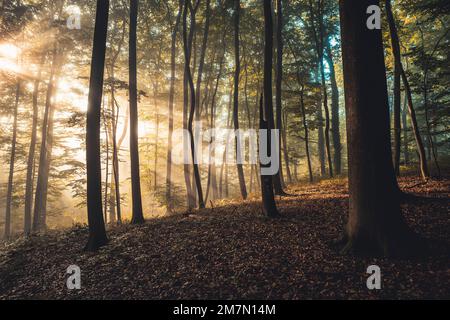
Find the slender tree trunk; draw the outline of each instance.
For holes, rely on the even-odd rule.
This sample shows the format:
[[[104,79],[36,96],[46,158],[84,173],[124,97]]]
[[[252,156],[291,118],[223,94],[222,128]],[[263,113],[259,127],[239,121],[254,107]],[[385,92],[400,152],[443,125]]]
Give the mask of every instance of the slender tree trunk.
[[[401,61],[401,55],[398,36],[397,29],[389,0],[386,0],[386,9],[387,15],[390,31],[391,39],[393,46],[393,52],[395,57],[396,65],[399,69],[404,85],[407,97],[411,123],[415,138],[419,155],[420,163],[420,169],[422,177],[425,181],[429,178],[429,174],[425,152],[425,151],[417,122],[415,111],[413,105],[412,95],[409,83]]]
[[[266,152],[269,156],[271,152],[271,135],[270,131],[274,129],[272,91],[272,73],[273,51],[273,20],[271,4],[271,0],[264,0],[263,5],[264,9],[265,35],[264,60],[264,93],[261,97],[260,102],[260,130],[266,130],[267,138],[267,148]],[[263,175],[261,170],[261,183],[262,205],[263,213],[269,217],[277,217],[279,214],[275,201],[273,183],[271,175]],[[261,163],[260,165],[262,168],[266,166]]]
[[[47,134],[46,157],[45,166],[45,170],[44,174],[42,178],[42,197],[39,218],[40,216],[40,224],[41,228],[46,229],[47,225],[46,222],[47,214],[48,192],[49,183],[50,167],[52,159],[52,154],[54,142],[54,121],[55,107],[54,102],[52,102],[50,108],[48,123]],[[55,83],[59,83],[59,73],[61,65],[59,61],[60,57],[59,55],[58,60],[58,68],[57,75],[55,79]]]
[[[212,134],[210,142],[213,147],[210,151],[207,189],[205,198],[205,202],[207,202],[210,187],[212,190],[212,201],[218,198],[217,188],[216,165],[215,159],[216,155],[215,150],[215,139],[216,141],[215,133],[216,135],[215,128],[216,106],[216,98],[222,73],[225,56],[226,47],[225,42],[225,32],[222,39],[223,47],[223,52],[219,64],[219,71],[216,80],[214,91],[212,95],[211,109],[210,120],[210,127],[212,131],[211,134]]]
[[[400,114],[401,110],[401,65],[400,46],[399,41],[396,41],[396,32],[394,28],[390,27],[390,31],[391,43],[394,59],[394,83],[393,102],[394,126],[393,130],[394,134],[394,145],[393,149],[394,169],[397,176],[401,175],[400,174],[400,161],[401,139],[401,118]],[[385,0],[387,14],[389,20],[393,19],[391,4],[390,0]]]
[[[242,147],[242,143],[239,131],[239,89],[240,67],[240,47],[239,34],[240,12],[240,0],[234,0],[234,35],[235,65],[234,82],[233,115],[234,130],[237,133],[235,139],[236,154],[237,172],[238,176],[241,195],[244,200],[247,198],[247,193],[244,174],[242,162],[243,162],[243,156],[245,156],[241,154]]]
[[[106,154],[105,173],[105,177],[104,206],[104,217],[105,223],[107,223],[108,203],[109,197],[108,199],[109,175],[109,155],[110,153],[108,127],[108,120],[106,114],[107,104],[105,100],[104,95],[103,97],[103,105],[102,112],[104,127],[105,134]]]
[[[122,223],[121,212],[120,180],[119,175],[119,156],[120,148],[124,140],[128,129],[129,115],[128,108],[127,110],[122,135],[117,142],[117,131],[120,111],[120,107],[115,98],[115,67],[116,63],[125,41],[126,29],[126,21],[127,17],[124,13],[123,16],[121,37],[117,49],[113,55],[111,61],[110,69],[111,87],[111,98],[110,105],[112,117],[112,131],[111,135],[112,139],[113,155],[112,163],[113,167],[114,189],[114,196],[112,192],[112,184],[111,182],[110,213],[110,222],[116,222],[116,212],[113,201],[115,201],[115,205],[117,209],[117,222]]]
[[[331,102],[331,110],[332,138],[334,150],[333,165],[334,163],[334,172],[338,175],[342,174],[342,166],[341,162],[342,156],[342,150],[340,129],[339,104],[339,89],[337,84],[335,68],[334,61],[329,41],[327,41],[326,46],[327,53],[326,58],[328,62],[332,93]]]
[[[87,185],[87,199],[89,234],[89,240],[84,250],[94,251],[108,242],[103,218],[102,201],[100,148],[100,125],[104,70],[109,8],[109,0],[98,0],[97,5],[91,67],[91,72],[89,92],[87,118],[86,149]]]
[[[129,60],[130,108],[130,149],[131,171],[132,197],[132,224],[139,224],[144,222],[141,194],[140,177],[139,153],[138,134],[138,117],[137,84],[137,67],[136,60],[137,50],[136,46],[137,38],[137,23],[139,0],[130,0],[130,15]]]
[[[323,178],[326,174],[325,153],[324,131],[324,129],[323,125],[324,121],[322,111],[322,103],[321,101],[317,101],[317,119],[318,127],[317,125],[318,131],[318,153],[320,165],[320,171]]]
[[[177,47],[176,43],[179,26],[181,20],[181,16],[183,7],[183,1],[181,0],[179,2],[179,8],[177,16],[175,25],[172,32],[171,53],[171,74],[169,94],[169,98],[168,127],[168,137],[167,160],[166,185],[166,195],[167,209],[169,213],[173,210],[172,191],[172,155],[173,141],[174,117],[174,106],[175,84],[175,78],[176,56]]]
[[[159,108],[157,102],[156,95],[157,97],[157,88],[155,88],[154,97],[155,114],[156,126],[155,142],[154,157],[154,171],[153,175],[154,177],[153,186],[155,193],[157,190],[157,181],[158,161],[158,152],[159,132]]]
[[[48,130],[50,119],[53,113],[52,99],[53,95],[54,95],[55,77],[58,61],[58,54],[57,45],[55,42],[52,52],[52,59],[50,75],[47,88],[45,107],[41,130],[41,140],[39,162],[38,173],[36,187],[32,229],[35,231],[40,231],[44,226],[41,224],[44,207],[46,173],[46,169],[48,160],[47,156],[48,144]]]
[[[17,132],[18,112],[19,103],[21,88],[21,79],[18,77],[16,87],[16,95],[14,107],[13,118],[13,130],[11,145],[10,162],[8,180],[6,200],[5,225],[4,238],[7,240],[11,237],[11,219],[13,188],[13,181],[15,164],[16,156]]]
[[[426,61],[424,69],[423,90],[425,116],[425,118],[427,133],[429,144],[431,148],[434,162],[435,164],[438,176],[439,178],[441,175],[441,170],[439,165],[436,146],[433,140],[429,118],[429,114],[428,91],[428,82],[429,66],[429,62],[432,58],[436,52],[442,40],[444,40],[450,31],[450,29],[446,29],[448,30],[438,39],[430,56]],[[422,37],[423,41],[423,33],[421,31]],[[425,56],[425,47],[423,50]]]
[[[118,143],[117,140],[117,131],[119,115],[120,110],[118,105],[116,104],[114,83],[111,86],[111,105],[113,124],[112,136],[113,148],[113,168],[115,199],[115,204],[117,208],[117,220],[120,224],[122,222],[121,213],[121,208],[119,168],[119,155],[120,147],[125,137],[128,128],[129,112],[126,112],[126,116],[124,126],[124,131]],[[115,221],[115,216],[110,215],[110,221],[113,222]],[[114,72],[112,72],[112,78],[114,82],[114,73]],[[110,213],[113,213],[112,209]]]
[[[324,12],[324,4],[323,0],[319,0],[318,5],[319,9],[318,16],[319,24],[319,28],[318,33],[315,26],[315,19],[314,8],[311,0],[309,0],[309,5],[310,9],[312,26],[315,43],[321,78],[322,86],[323,93],[322,94],[324,111],[325,111],[325,127],[324,131],[325,146],[327,155],[329,174],[330,177],[333,177],[333,168],[331,158],[331,152],[329,135],[330,127],[330,120],[328,104],[328,94],[326,84],[324,64],[324,28],[323,24]],[[320,144],[321,136],[322,133],[319,125],[319,144]],[[322,167],[323,171],[323,175],[325,171],[324,165]],[[320,118],[322,118],[322,114],[320,110]],[[319,145],[319,151],[322,146]],[[322,157],[322,153],[320,156]]]
[[[402,112],[402,119],[403,139],[403,143],[404,163],[406,165],[408,165],[410,160],[409,159],[409,151],[408,144],[409,140],[408,136],[407,117],[407,104],[406,93],[404,99],[404,104]]]
[[[310,183],[314,182],[313,181],[313,174],[311,161],[309,143],[309,132],[307,124],[305,107],[304,98],[304,85],[301,81],[301,78],[299,73],[297,71],[297,77],[299,84],[301,84],[300,98],[300,102],[304,132],[305,142],[305,150],[308,168],[309,178]]]
[[[199,65],[198,69],[196,87],[196,104],[197,102],[196,111],[196,120],[199,121],[201,112],[201,89],[203,72],[205,61],[206,52],[208,40],[209,33],[210,19],[210,0],[206,0],[205,23],[202,43],[200,57]],[[195,63],[194,66],[195,69]]]
[[[389,111],[384,53],[381,30],[370,30],[366,27],[367,11],[368,5],[380,5],[378,0],[340,0],[340,10],[346,106],[348,140],[350,208],[347,229],[347,243],[343,251],[370,254],[379,254],[387,256],[405,254],[407,249],[414,250],[418,249],[409,240],[409,231],[401,215],[400,204],[392,158],[392,151],[390,147],[390,138]]]
[[[292,177],[290,168],[289,151],[287,145],[287,122],[288,124],[287,115],[285,111],[284,122],[281,132],[280,133],[282,140],[283,148],[283,152],[286,169],[286,173],[287,179],[289,183],[292,183]]]
[[[229,131],[228,132],[226,137],[226,141],[225,148],[223,154],[220,174],[219,191],[220,197],[223,198],[227,198],[228,196],[228,183],[227,185],[228,177],[227,159],[226,156],[228,151]],[[232,96],[232,92],[230,92],[229,97],[230,97],[228,106],[227,115],[226,129],[228,129],[229,130],[231,126],[230,121],[231,123],[231,105],[232,101],[231,96]],[[224,189],[224,180],[225,182],[225,192]],[[225,180],[224,177],[224,173],[225,175]]]
[[[187,1],[187,4],[185,6],[183,16],[183,42],[184,46],[185,66],[187,78],[190,90],[190,112],[188,122],[188,129],[191,141],[190,140],[191,148],[191,152],[193,164],[194,178],[197,191],[198,201],[200,209],[205,207],[203,196],[203,193],[201,183],[201,179],[198,165],[197,161],[197,157],[193,129],[193,123],[195,112],[196,104],[195,95],[195,91],[190,65],[190,50],[188,45],[187,32],[187,14],[188,8],[190,12],[191,22],[190,30],[194,30],[192,29],[195,28],[195,12],[190,1]]]
[[[25,201],[24,224],[24,232],[27,237],[30,234],[32,225],[32,212],[34,176],[34,168],[36,147],[37,137],[37,129],[39,108],[38,103],[39,92],[39,88],[41,80],[42,70],[42,66],[45,60],[45,54],[43,54],[40,64],[37,78],[34,83],[32,98],[33,112],[33,118],[31,132],[31,137],[28,155],[27,163],[26,184]]]
[[[276,123],[275,127],[279,132],[278,146],[278,153],[279,171],[273,176],[274,190],[276,195],[284,195],[285,193],[283,189],[284,183],[284,178],[281,158],[281,148],[283,135],[282,134],[283,129],[282,126],[282,90],[283,68],[283,38],[282,34],[283,30],[283,19],[282,0],[276,0],[276,7],[277,10],[276,15],[276,69],[275,76],[276,80],[275,87],[276,102],[275,107],[276,113],[275,115]]]

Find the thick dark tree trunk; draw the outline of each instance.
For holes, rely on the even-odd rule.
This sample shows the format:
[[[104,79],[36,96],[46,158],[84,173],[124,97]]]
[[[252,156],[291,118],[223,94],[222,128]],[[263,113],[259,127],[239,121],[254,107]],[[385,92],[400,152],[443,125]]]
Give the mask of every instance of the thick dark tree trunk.
[[[17,80],[15,101],[13,115],[13,122],[11,148],[10,156],[9,171],[7,189],[6,201],[5,222],[5,226],[4,237],[6,240],[10,238],[11,234],[11,215],[12,207],[13,185],[14,172],[16,156],[17,133],[18,111],[19,103],[21,88],[21,80],[19,77]]]
[[[131,172],[132,196],[132,218],[131,223],[136,224],[144,223],[141,194],[140,177],[139,151],[138,136],[138,112],[137,89],[137,67],[136,54],[137,48],[136,44],[137,40],[137,21],[139,0],[130,0],[130,20],[129,53],[129,70],[130,122],[130,150]]]
[[[239,129],[239,91],[240,65],[240,48],[239,33],[240,11],[240,0],[234,0],[234,46],[235,62],[234,85],[233,112],[233,118],[234,128],[237,133]],[[236,152],[237,172],[238,176],[241,195],[244,200],[247,198],[247,193],[244,174],[242,162],[244,157],[241,153],[242,148],[241,147],[242,142],[239,134],[236,134],[235,143]]]
[[[272,15],[271,0],[264,0],[263,4],[264,8],[265,36],[264,59],[264,93],[261,97],[260,102],[260,130],[266,130],[267,138],[267,150],[264,150],[267,155],[271,155],[271,144],[274,143],[271,139],[271,130],[274,129],[272,91],[272,74],[273,52],[273,17]],[[274,197],[273,178],[271,175],[263,175],[261,172],[261,183],[262,205],[263,213],[269,217],[277,217],[279,214]],[[261,164],[262,169],[265,165]]]
[[[87,200],[89,231],[89,239],[87,244],[85,250],[93,251],[106,244],[108,240],[106,234],[103,216],[102,203],[101,169],[100,150],[100,128],[101,108],[106,45],[109,7],[109,0],[98,0],[97,5],[91,67],[91,71],[88,102],[86,144],[87,189]]]
[[[387,15],[390,31],[391,39],[393,46],[393,52],[395,59],[396,63],[395,63],[399,70],[405,89],[407,97],[408,102],[408,106],[410,115],[412,127],[414,134],[416,142],[419,155],[420,165],[420,169],[422,177],[425,181],[429,178],[429,174],[426,156],[425,151],[417,122],[415,111],[413,105],[412,95],[408,79],[407,80],[406,74],[401,61],[401,54],[400,50],[398,34],[397,29],[389,0],[386,0],[386,9]]]
[[[417,250],[416,246],[411,243],[410,233],[402,217],[390,145],[390,126],[385,63],[381,30],[370,30],[366,27],[367,7],[371,5],[380,5],[378,0],[340,0],[340,6],[345,92],[348,140],[350,209],[347,227],[347,244],[343,251],[351,251],[364,254],[399,255],[407,254],[406,250]]]
[[[180,23],[183,6],[183,1],[181,0],[179,2],[179,8],[176,20],[175,25],[172,32],[171,53],[171,74],[169,94],[169,98],[168,127],[168,137],[167,160],[166,185],[166,194],[167,208],[170,213],[173,209],[172,190],[172,153],[173,141],[174,117],[174,106],[175,84],[176,51],[177,47],[176,45],[177,39],[177,35]]]

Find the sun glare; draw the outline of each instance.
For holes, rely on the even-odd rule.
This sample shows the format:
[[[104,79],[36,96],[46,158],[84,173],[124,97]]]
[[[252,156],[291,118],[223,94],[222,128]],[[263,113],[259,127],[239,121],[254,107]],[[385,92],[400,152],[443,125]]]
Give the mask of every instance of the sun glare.
[[[8,43],[4,44],[0,44],[0,57],[13,60],[17,58],[21,51],[19,48],[11,44],[6,44]]]
[[[21,69],[20,68],[17,64],[10,60],[2,58],[0,58],[0,70],[3,70],[9,72],[20,73]]]

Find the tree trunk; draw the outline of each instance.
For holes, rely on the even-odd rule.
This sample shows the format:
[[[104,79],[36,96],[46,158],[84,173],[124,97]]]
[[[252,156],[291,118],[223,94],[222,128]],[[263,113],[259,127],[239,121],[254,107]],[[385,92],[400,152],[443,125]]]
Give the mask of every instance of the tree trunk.
[[[308,168],[309,178],[310,183],[314,182],[313,181],[313,173],[312,169],[310,153],[309,144],[309,132],[306,119],[306,115],[304,99],[304,85],[301,81],[301,78],[299,73],[297,73],[297,78],[300,85],[301,82],[300,102],[302,117],[304,131],[305,141],[305,150]]]
[[[266,154],[270,155],[271,151],[271,130],[274,129],[272,91],[272,73],[273,51],[273,20],[271,4],[271,0],[264,0],[263,4],[264,8],[265,36],[264,59],[264,93],[261,97],[260,102],[260,130],[266,130],[267,138],[267,147]],[[261,183],[262,205],[263,213],[269,217],[276,217],[280,215],[276,206],[274,195],[273,178],[271,175],[263,175],[261,170]],[[260,164],[261,167],[266,166],[261,163]]]
[[[227,157],[226,159],[229,137],[229,130],[226,137],[226,141],[225,148],[223,154],[220,174],[219,191],[220,197],[223,198],[227,198],[228,196],[228,187],[227,183],[228,179],[228,172],[227,163],[226,165]],[[229,94],[229,102],[227,112],[227,116],[226,129],[230,130],[231,124],[230,126],[231,116],[231,106],[232,100],[231,98],[232,94],[232,90]],[[224,180],[225,182],[225,192],[224,189]],[[224,177],[224,173],[225,175],[225,180]]]
[[[289,183],[292,183],[292,177],[290,169],[289,151],[287,145],[287,125],[288,121],[286,112],[284,112],[284,123],[282,127],[282,129],[280,133],[282,140],[283,148],[283,152],[286,169],[286,173],[287,179]]]
[[[179,2],[179,8],[177,16],[175,25],[172,33],[171,52],[171,76],[170,83],[169,96],[168,129],[168,137],[167,160],[166,185],[166,195],[167,209],[169,213],[173,210],[172,191],[172,155],[173,141],[174,117],[174,106],[175,84],[176,51],[177,48],[176,43],[178,30],[181,18],[182,11],[183,5],[183,1],[181,0]]]
[[[34,178],[33,180],[35,157],[37,137],[37,129],[39,108],[38,104],[39,88],[41,80],[42,70],[42,66],[45,60],[45,54],[43,54],[40,62],[38,74],[37,78],[34,83],[32,98],[33,112],[33,118],[31,132],[31,137],[29,149],[27,162],[26,185],[25,200],[24,223],[24,232],[27,237],[30,234],[32,225],[32,214],[33,192],[33,186]]]
[[[109,8],[109,0],[98,0],[97,5],[91,67],[91,71],[88,102],[86,144],[87,191],[88,225],[89,223],[89,240],[84,250],[94,251],[108,242],[103,218],[101,178],[100,144],[100,125],[104,70]]]
[[[441,171],[440,166],[438,160],[436,144],[433,140],[429,118],[428,90],[428,86],[429,62],[432,58],[436,52],[442,40],[444,40],[450,31],[448,28],[447,30],[438,40],[435,45],[433,50],[430,55],[428,59],[424,58],[426,61],[424,69],[423,86],[424,109],[426,126],[428,139],[428,142],[432,151],[433,158],[439,179],[441,175]],[[422,37],[423,43],[423,33],[421,31]],[[425,55],[425,47],[423,50]]]
[[[57,44],[55,44],[52,53],[52,61],[49,81],[48,81],[44,114],[41,130],[41,140],[38,173],[36,187],[32,229],[35,231],[40,231],[45,227],[41,224],[43,219],[42,218],[44,207],[45,187],[47,162],[48,162],[47,154],[48,146],[48,136],[49,138],[48,130],[50,119],[53,113],[52,98],[54,94],[54,89],[55,77],[58,61],[58,55]]]
[[[205,58],[208,40],[209,33],[210,17],[210,0],[206,0],[205,23],[202,43],[200,57],[199,65],[198,69],[196,87],[196,104],[197,102],[196,111],[196,120],[199,121],[201,112],[201,88],[203,72],[205,62]],[[195,69],[195,63],[194,66]]]
[[[404,100],[404,104],[402,112],[402,119],[403,139],[403,143],[404,163],[406,165],[408,165],[410,160],[409,159],[409,151],[408,144],[409,140],[408,136],[407,117],[407,102],[406,95],[405,93]]]
[[[242,147],[242,143],[239,132],[239,89],[240,67],[240,48],[239,33],[240,11],[240,0],[234,0],[235,7],[234,10],[234,35],[235,65],[234,82],[233,115],[234,130],[237,133],[235,139],[236,154],[237,172],[238,176],[241,195],[244,200],[247,198],[247,193],[244,174],[242,162],[243,162],[243,156],[245,156],[241,154]]]
[[[156,98],[158,89],[156,84],[154,91],[154,102],[155,112],[156,130],[155,139],[154,160],[154,170],[153,177],[154,175],[153,187],[155,192],[157,192],[157,181],[158,161],[158,152],[159,132],[159,109]]]
[[[332,138],[334,150],[333,165],[334,163],[334,172],[339,176],[342,172],[342,150],[340,129],[339,106],[339,89],[337,84],[335,68],[334,61],[330,45],[330,41],[327,41],[326,46],[327,53],[326,56],[328,63],[330,71],[329,70],[331,85],[332,94],[331,101],[331,110]]]
[[[200,209],[205,207],[203,198],[203,194],[199,169],[197,161],[197,156],[196,152],[195,141],[193,131],[193,123],[195,112],[196,104],[196,100],[194,84],[193,82],[190,64],[191,51],[188,44],[187,31],[187,12],[189,8],[191,20],[190,27],[191,32],[195,27],[195,12],[190,1],[187,1],[184,9],[183,16],[183,43],[184,47],[185,67],[187,77],[187,81],[189,85],[190,91],[190,110],[188,122],[188,129],[190,137],[191,154],[192,158],[195,184],[197,191],[198,201]]]
[[[400,114],[401,104],[401,65],[400,46],[399,41],[395,41],[397,36],[395,30],[390,23],[390,33],[392,50],[395,63],[394,64],[394,77],[393,102],[394,126],[393,130],[394,134],[393,158],[394,162],[394,169],[397,176],[401,175],[400,174],[400,161],[401,139],[401,118]],[[393,18],[390,0],[385,1],[388,18],[391,24]]]
[[[108,197],[109,171],[109,156],[110,152],[109,141],[109,135],[108,120],[106,114],[107,108],[107,104],[105,100],[105,96],[103,96],[103,103],[102,114],[104,126],[105,137],[106,151],[105,175],[104,208],[104,220],[106,224],[107,222],[108,203],[109,199]]]
[[[323,20],[324,16],[323,7],[324,5],[323,0],[319,0],[319,11],[318,15],[319,23],[319,30],[317,35],[317,33],[314,21],[315,17],[313,5],[311,0],[309,2],[313,32],[316,48],[317,56],[319,64],[322,86],[323,93],[322,93],[324,112],[325,110],[325,131],[324,133],[325,145],[327,156],[329,175],[331,177],[333,177],[333,169],[331,157],[331,151],[329,135],[330,127],[330,120],[328,104],[328,96],[326,84],[324,64],[324,31]]]
[[[129,54],[129,65],[130,115],[130,150],[131,172],[132,196],[132,224],[139,224],[144,222],[141,194],[140,177],[139,152],[138,135],[138,126],[137,75],[136,53],[137,31],[137,21],[139,0],[130,0],[130,21]]]
[[[213,147],[210,151],[208,174],[208,181],[207,185],[208,187],[205,198],[205,202],[207,202],[210,187],[212,190],[212,201],[218,198],[217,186],[216,167],[215,156],[216,158],[215,145],[214,147],[216,138],[215,135],[216,134],[215,129],[216,105],[216,98],[219,86],[220,80],[222,76],[223,66],[225,58],[226,47],[225,40],[225,32],[222,40],[223,48],[223,52],[219,64],[219,71],[217,75],[215,87],[212,96],[211,108],[210,121],[210,127],[212,131],[212,136],[210,142]]]
[[[11,145],[10,163],[9,170],[7,190],[6,201],[5,224],[4,238],[7,240],[11,237],[11,219],[13,188],[13,181],[15,164],[16,156],[17,132],[18,112],[19,102],[21,90],[21,79],[18,77],[16,87],[16,94],[13,115],[13,130]]]
[[[393,44],[393,52],[395,57],[396,65],[399,69],[404,85],[407,97],[411,123],[415,138],[419,155],[420,163],[420,169],[422,177],[425,181],[429,178],[429,174],[425,152],[417,121],[413,104],[412,96],[410,86],[403,67],[401,60],[401,55],[398,36],[397,29],[391,7],[390,0],[386,0],[386,9],[389,26],[390,30],[391,40]]]
[[[405,254],[407,249],[414,250],[418,249],[409,242],[409,231],[401,215],[400,204],[392,158],[392,151],[390,147],[390,124],[385,64],[381,30],[370,30],[366,27],[367,11],[368,5],[380,5],[378,0],[340,0],[341,34],[342,42],[348,139],[350,207],[347,228],[347,243],[343,251],[367,254],[380,254],[386,256]]]
[[[276,124],[275,128],[279,130],[279,138],[277,142],[278,144],[278,161],[280,165],[277,174],[275,174],[273,178],[274,186],[274,190],[276,195],[284,195],[285,193],[283,189],[284,183],[284,179],[282,167],[281,154],[282,132],[282,90],[283,68],[283,38],[282,34],[283,30],[283,21],[282,0],[276,0],[276,7],[277,10],[276,15],[276,75],[275,73],[276,81],[275,85],[276,91],[276,103],[275,107],[276,111]]]

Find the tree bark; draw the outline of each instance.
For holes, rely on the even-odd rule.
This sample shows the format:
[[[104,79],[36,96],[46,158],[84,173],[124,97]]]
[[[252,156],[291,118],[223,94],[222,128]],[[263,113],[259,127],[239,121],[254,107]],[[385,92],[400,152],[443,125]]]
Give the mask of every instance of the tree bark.
[[[318,15],[319,23],[319,30],[317,33],[314,20],[315,18],[314,10],[312,0],[309,0],[310,11],[312,24],[313,34],[316,46],[316,51],[320,69],[321,79],[323,92],[322,96],[323,100],[323,105],[325,113],[325,131],[324,133],[325,145],[327,156],[328,166],[329,172],[329,176],[333,178],[333,169],[331,157],[331,151],[329,135],[330,129],[330,119],[328,103],[328,96],[325,76],[324,61],[324,30],[323,23],[324,7],[323,9],[324,4],[323,0],[319,0],[319,11]]]
[[[32,98],[33,112],[33,119],[32,123],[30,144],[29,149],[27,163],[26,184],[24,218],[24,232],[27,237],[31,233],[32,221],[32,214],[33,192],[33,184],[34,180],[33,178],[35,158],[36,147],[37,137],[37,129],[39,108],[38,103],[39,89],[41,80],[42,70],[42,66],[45,60],[45,52],[42,56],[39,66],[38,76],[34,83]]]
[[[139,0],[130,0],[130,20],[129,53],[129,70],[130,122],[130,150],[131,172],[132,196],[132,224],[139,224],[144,222],[141,194],[140,177],[139,150],[138,137],[138,117],[137,84],[137,65],[136,54],[137,48],[136,44],[137,40],[137,21]]]
[[[187,1],[184,9],[183,16],[183,42],[184,46],[185,68],[190,91],[190,110],[188,122],[188,129],[190,137],[191,153],[193,165],[194,177],[197,192],[199,207],[204,208],[205,206],[203,197],[203,193],[201,183],[201,179],[198,165],[197,158],[194,135],[193,132],[193,122],[195,113],[196,105],[196,98],[194,84],[193,82],[190,64],[191,51],[188,44],[187,31],[187,12],[189,8],[191,20],[190,30],[192,31],[195,27],[195,12],[190,1]],[[197,3],[196,8],[199,7]]]
[[[100,125],[104,70],[109,8],[109,0],[98,0],[93,44],[90,81],[88,102],[86,144],[87,189],[87,199],[89,234],[89,239],[84,250],[93,251],[106,244],[108,240],[103,219],[101,177],[100,144]]]
[[[183,6],[183,1],[181,0],[179,2],[179,8],[176,20],[175,25],[172,32],[171,53],[171,74],[169,94],[169,98],[168,127],[168,137],[167,160],[166,185],[166,193],[167,209],[170,213],[173,209],[172,192],[172,155],[173,141],[174,115],[174,106],[175,84],[176,53],[177,49],[176,43],[178,30],[181,19],[181,17]]]
[[[273,20],[271,4],[271,0],[264,0],[263,4],[264,10],[265,41],[264,54],[264,93],[261,97],[260,102],[260,130],[266,130],[267,138],[267,148],[266,153],[270,156],[271,148],[271,135],[270,130],[274,129],[272,91],[272,74],[273,52]],[[272,217],[277,217],[279,214],[274,198],[273,177],[269,175],[263,175],[261,172],[261,181],[262,209],[265,216]],[[261,168],[265,166],[260,163]]]
[[[52,59],[50,75],[47,87],[46,99],[44,113],[41,130],[41,140],[38,173],[36,187],[32,231],[41,231],[45,226],[42,225],[42,217],[45,205],[44,206],[45,190],[45,182],[47,178],[46,169],[48,160],[47,156],[48,144],[48,129],[53,113],[52,98],[54,94],[55,77],[58,61],[58,53],[57,44],[55,43],[52,52]]]
[[[276,112],[276,124],[275,128],[279,130],[278,149],[278,161],[280,165],[277,174],[275,174],[273,178],[274,186],[274,190],[276,195],[284,195],[285,193],[283,189],[284,183],[284,179],[282,167],[281,146],[283,136],[282,133],[282,90],[283,68],[283,38],[282,34],[283,30],[283,19],[282,0],[276,0],[276,72],[275,76],[276,78],[275,88],[276,102],[275,108]]]
[[[366,27],[367,7],[371,5],[379,5],[379,0],[340,0],[340,11],[344,74],[348,141],[350,206],[346,237],[347,243],[342,252],[350,252],[390,256],[406,254],[408,249],[417,250],[416,246],[412,245],[409,230],[402,217],[390,145],[389,109],[384,54],[381,30],[370,30]]]
[[[301,83],[300,102],[304,132],[305,142],[305,150],[308,168],[309,178],[310,183],[314,182],[313,181],[313,174],[311,161],[309,143],[309,132],[307,123],[306,119],[306,115],[304,99],[304,84],[300,82],[302,81],[300,79],[300,75],[297,73],[298,82]]]
[[[8,179],[6,200],[5,223],[4,239],[7,240],[11,237],[11,218],[12,204],[13,188],[14,172],[16,156],[16,152],[18,119],[18,112],[19,102],[21,90],[21,80],[18,76],[16,87],[16,94],[13,115],[13,122],[11,148]]]
[[[337,84],[335,68],[334,61],[329,41],[328,40],[325,47],[327,51],[326,58],[328,62],[332,93],[331,102],[331,110],[332,138],[334,150],[333,162],[334,166],[334,172],[339,176],[342,172],[342,150],[340,129],[339,104],[339,89]]]
[[[240,65],[240,47],[239,34],[240,12],[240,0],[234,0],[234,43],[235,65],[234,82],[233,115],[233,120],[235,132],[238,133],[239,127],[239,91]],[[242,142],[240,136],[240,134],[236,134],[235,140],[237,171],[241,195],[244,200],[247,198],[247,193],[243,168],[242,161],[243,163],[243,156],[241,153],[242,148],[241,147]]]

